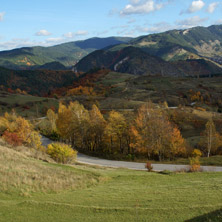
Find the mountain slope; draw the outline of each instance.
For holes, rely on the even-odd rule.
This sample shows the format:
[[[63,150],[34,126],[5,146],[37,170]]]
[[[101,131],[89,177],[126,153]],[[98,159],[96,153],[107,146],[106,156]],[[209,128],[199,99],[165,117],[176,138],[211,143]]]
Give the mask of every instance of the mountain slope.
[[[139,37],[131,41],[130,44],[136,47],[139,47],[150,54],[160,57],[166,60],[174,60],[192,58],[205,57],[213,59],[217,56],[222,56],[222,25],[215,25],[206,28],[204,27],[197,27],[189,29],[183,30],[175,30],[169,31],[162,33]]]
[[[165,61],[158,57],[152,56],[145,52],[141,49],[136,47],[129,46],[129,47],[124,48],[117,51],[103,50],[99,50],[92,53],[85,57],[78,63],[74,66],[74,71],[79,72],[86,72],[91,69],[98,68],[106,68],[117,72],[134,74],[135,75],[145,75],[168,76],[208,76],[218,74],[222,74],[222,69],[213,63],[209,61],[205,61],[204,59],[190,60],[182,60],[174,62]]]
[[[136,75],[141,75],[145,74],[152,75],[167,75],[174,76],[181,75],[180,71],[172,65],[170,63],[166,62],[161,59],[157,57],[151,56],[141,50],[141,49],[133,47],[127,47],[123,49],[118,51],[111,51],[99,50],[92,53],[81,60],[74,68],[75,71],[80,72],[86,72],[94,68],[107,68],[117,72],[128,73]]]
[[[108,38],[93,38],[82,41],[71,42],[58,45],[50,47],[28,47],[6,51],[0,52],[0,65],[7,68],[22,69],[27,69],[33,66],[41,66],[47,63],[59,62],[65,66],[72,66],[78,61],[85,56],[94,51],[109,46],[123,43],[127,42],[132,38],[118,37],[110,37]]]

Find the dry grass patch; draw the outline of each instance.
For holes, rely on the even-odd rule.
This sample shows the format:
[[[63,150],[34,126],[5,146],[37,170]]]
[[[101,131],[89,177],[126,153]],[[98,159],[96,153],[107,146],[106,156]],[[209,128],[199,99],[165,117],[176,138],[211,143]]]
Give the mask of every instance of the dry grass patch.
[[[60,165],[51,163],[47,163],[30,158],[28,152],[22,153],[4,146],[0,145],[0,192],[11,193],[15,192],[24,195],[29,195],[34,192],[55,192],[67,190],[71,190],[79,188],[84,188],[98,183],[102,178],[101,176],[95,173],[85,171],[69,166]]]

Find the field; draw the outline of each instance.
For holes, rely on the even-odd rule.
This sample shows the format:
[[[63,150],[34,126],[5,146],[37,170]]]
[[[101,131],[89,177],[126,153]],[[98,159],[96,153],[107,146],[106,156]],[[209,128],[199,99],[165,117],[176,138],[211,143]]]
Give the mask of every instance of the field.
[[[134,171],[123,169],[102,168],[82,165],[64,166],[35,160],[22,153],[22,154],[2,146],[0,148],[1,165],[5,170],[0,172],[0,222],[34,222],[79,221],[95,222],[126,221],[135,222],[156,221],[160,222],[171,221],[181,222],[184,221],[196,222],[201,221],[222,221],[222,173],[169,173],[165,174]],[[3,175],[14,175],[11,180]],[[61,189],[52,189],[57,186]],[[48,189],[45,187],[48,183]]]
[[[0,111],[1,115],[6,112],[10,112],[13,108],[19,115],[26,117],[26,118],[33,117],[38,117],[45,116],[46,113],[49,108],[53,107],[57,108],[59,103],[56,99],[40,97],[36,96],[27,95],[13,94],[1,91],[0,92]]]

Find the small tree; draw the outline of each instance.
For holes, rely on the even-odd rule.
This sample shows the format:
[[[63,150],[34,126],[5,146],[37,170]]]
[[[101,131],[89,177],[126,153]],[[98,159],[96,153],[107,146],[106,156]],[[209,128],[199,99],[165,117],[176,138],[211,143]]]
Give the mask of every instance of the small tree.
[[[203,137],[204,136],[201,140],[199,144],[199,146],[203,147],[204,150],[207,154],[208,159],[210,155],[213,151],[215,153],[221,144],[222,143],[221,140],[219,133],[216,130],[214,123],[212,119],[210,119],[206,124],[205,129],[203,133]]]
[[[190,160],[190,170],[191,172],[195,172],[200,171],[200,162],[199,160],[202,154],[200,150],[196,149],[195,148],[193,152],[192,153],[192,157],[188,160]]]

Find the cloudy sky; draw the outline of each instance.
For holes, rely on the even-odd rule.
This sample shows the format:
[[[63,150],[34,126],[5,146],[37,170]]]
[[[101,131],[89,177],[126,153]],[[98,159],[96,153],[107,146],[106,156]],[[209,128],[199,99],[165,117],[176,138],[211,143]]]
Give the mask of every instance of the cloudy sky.
[[[26,46],[37,46],[35,45],[47,46],[94,37],[121,36],[129,36],[134,37],[174,29],[184,29],[196,26],[208,26],[214,24],[222,24],[222,1],[212,0],[109,0],[39,0],[35,1],[25,0],[9,0],[1,2],[0,9],[0,50],[6,50]]]

